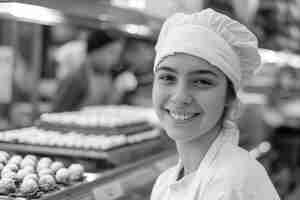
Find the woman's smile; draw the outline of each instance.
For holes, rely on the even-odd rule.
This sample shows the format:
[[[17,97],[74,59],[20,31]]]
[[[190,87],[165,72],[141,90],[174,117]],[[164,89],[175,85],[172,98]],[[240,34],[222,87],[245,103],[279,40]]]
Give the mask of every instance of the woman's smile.
[[[177,123],[184,123],[189,122],[193,120],[201,114],[199,113],[193,112],[181,111],[166,109],[165,109],[168,115]]]

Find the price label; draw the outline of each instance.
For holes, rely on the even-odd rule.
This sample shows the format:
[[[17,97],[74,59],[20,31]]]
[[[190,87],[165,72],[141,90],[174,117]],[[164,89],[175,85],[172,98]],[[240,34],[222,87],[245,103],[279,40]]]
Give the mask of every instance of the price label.
[[[95,200],[113,200],[118,198],[124,195],[124,192],[119,182],[112,182],[98,187],[93,190],[93,193]]]

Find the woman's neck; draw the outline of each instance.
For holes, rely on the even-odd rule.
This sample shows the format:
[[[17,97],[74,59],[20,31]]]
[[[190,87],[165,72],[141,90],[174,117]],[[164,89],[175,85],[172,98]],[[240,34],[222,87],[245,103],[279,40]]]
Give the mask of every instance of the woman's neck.
[[[196,171],[199,166],[199,165],[213,142],[219,134],[220,133],[221,125],[218,125],[202,136],[196,139],[190,140],[192,141],[180,142],[176,142],[177,149],[178,153],[183,165],[184,169],[184,175],[186,175]]]

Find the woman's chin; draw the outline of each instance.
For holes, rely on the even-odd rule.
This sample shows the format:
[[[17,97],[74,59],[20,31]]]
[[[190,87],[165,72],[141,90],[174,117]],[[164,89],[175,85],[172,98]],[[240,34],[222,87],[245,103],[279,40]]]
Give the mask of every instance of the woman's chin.
[[[200,122],[194,127],[183,127],[181,126],[180,128],[176,126],[177,127],[172,126],[168,126],[164,127],[168,136],[173,140],[176,142],[185,142],[196,139],[203,138],[204,135],[210,134],[215,135],[214,133],[220,128],[217,128],[221,126],[217,125],[210,127],[212,126],[207,126],[200,128],[199,124]]]
[[[185,131],[184,132],[176,130],[166,130],[167,134],[170,138],[176,142],[187,142],[196,138],[200,137],[202,135],[200,134],[199,133],[199,132],[196,133]]]

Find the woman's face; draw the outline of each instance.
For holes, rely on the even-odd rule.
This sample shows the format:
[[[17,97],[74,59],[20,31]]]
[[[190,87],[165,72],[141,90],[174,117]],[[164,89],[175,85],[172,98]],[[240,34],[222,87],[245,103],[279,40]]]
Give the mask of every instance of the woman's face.
[[[153,92],[153,101],[154,107],[163,127],[172,139],[180,141],[187,141],[202,136],[217,125],[223,113],[224,107],[226,101],[227,85],[227,80],[224,74],[214,66],[211,65],[206,61],[200,58],[185,54],[177,54],[166,57],[159,65],[158,69],[155,73]]]

